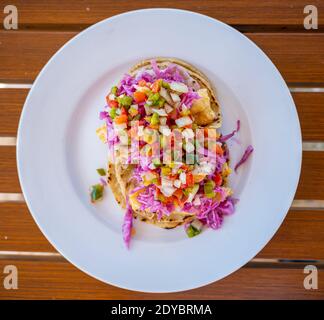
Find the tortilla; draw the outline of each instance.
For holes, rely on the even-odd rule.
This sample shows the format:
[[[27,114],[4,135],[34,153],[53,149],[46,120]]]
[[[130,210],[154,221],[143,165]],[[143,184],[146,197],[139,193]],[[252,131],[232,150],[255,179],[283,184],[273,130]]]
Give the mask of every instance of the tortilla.
[[[175,64],[183,68],[198,85],[201,89],[206,89],[207,97],[210,101],[210,105],[198,104],[192,106],[191,111],[195,122],[200,126],[207,126],[217,128],[221,127],[221,117],[219,105],[218,105],[214,91],[208,79],[205,75],[189,64],[180,60],[172,58],[156,58],[157,65],[161,70],[171,64]],[[116,200],[122,208],[126,209],[126,200],[129,194],[137,185],[132,176],[135,165],[124,165],[118,162],[118,157],[115,157],[116,162],[108,164],[108,182]],[[173,212],[168,216],[164,216],[159,220],[156,214],[146,211],[142,211],[135,208],[131,198],[129,198],[130,203],[134,210],[133,217],[145,222],[167,229],[172,229],[182,224],[190,222],[194,219],[194,215],[186,212]],[[151,60],[147,59],[137,64],[130,69],[130,74],[134,76],[135,75],[143,70],[147,70],[152,69],[151,64]]]

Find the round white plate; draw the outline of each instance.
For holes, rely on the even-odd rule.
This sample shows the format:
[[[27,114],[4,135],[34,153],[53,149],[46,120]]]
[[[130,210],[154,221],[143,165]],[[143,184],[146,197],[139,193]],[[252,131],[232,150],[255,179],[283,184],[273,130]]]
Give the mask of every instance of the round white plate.
[[[164,9],[152,9],[135,11],[116,16],[98,23],[82,32],[62,47],[50,60],[39,75],[32,88],[25,103],[18,130],[17,158],[20,181],[27,204],[37,224],[51,243],[66,259],[91,276],[113,285],[128,289],[149,292],[170,292],[186,290],[205,285],[225,277],[242,266],[255,256],[269,241],[281,224],[293,199],[299,177],[301,162],[301,135],[297,113],[288,88],[276,68],[261,50],[243,35],[232,28],[214,19],[187,11]],[[107,187],[105,200],[95,205],[90,204],[88,191],[90,185],[98,182],[97,168],[105,166],[107,155],[106,147],[96,138],[95,130],[101,123],[97,115],[104,105],[108,89],[119,80],[131,65],[142,59],[157,56],[176,57],[189,62],[205,72],[215,86],[224,117],[223,133],[229,132],[234,128],[237,119],[241,119],[241,131],[231,143],[230,148],[233,164],[239,159],[247,145],[252,144],[255,150],[248,162],[241,167],[238,174],[233,174],[231,180],[236,197],[240,199],[234,215],[226,218],[223,226],[219,231],[207,230],[195,238],[188,239],[182,227],[172,230],[163,230],[140,222],[135,223],[136,231],[129,251],[124,247],[121,231],[123,214]]]

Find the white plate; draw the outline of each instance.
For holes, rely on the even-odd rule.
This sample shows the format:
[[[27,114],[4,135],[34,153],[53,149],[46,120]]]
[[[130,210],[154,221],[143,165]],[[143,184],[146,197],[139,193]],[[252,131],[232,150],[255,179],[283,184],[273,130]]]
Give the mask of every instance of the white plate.
[[[36,80],[27,98],[19,124],[17,152],[19,176],[25,198],[35,220],[46,237],[63,256],[83,271],[96,278],[119,287],[146,292],[172,292],[195,288],[223,278],[242,266],[255,256],[272,237],[282,222],[293,199],[299,177],[301,162],[301,135],[297,113],[288,88],[276,68],[261,50],[243,35],[230,27],[214,19],[187,11],[163,9],[150,9],[130,12],[107,19],[85,30],[66,44],[49,61]],[[238,174],[233,174],[231,182],[239,199],[235,214],[225,219],[224,226],[218,231],[208,230],[197,237],[188,239],[181,227],[174,230],[164,230],[142,223],[136,223],[136,236],[132,239],[131,250],[126,250],[122,240],[121,229],[123,214],[108,189],[104,201],[96,206],[89,203],[88,187],[98,181],[96,168],[104,166],[106,161],[106,149],[95,135],[95,130],[100,124],[98,114],[104,105],[107,90],[122,77],[131,65],[142,59],[156,56],[176,57],[188,61],[206,73],[215,86],[224,117],[223,132],[229,132],[235,127],[236,119],[241,119],[241,131],[237,138],[241,142],[231,141],[232,164],[236,162],[248,144],[252,144],[255,150],[248,163],[241,167]]]

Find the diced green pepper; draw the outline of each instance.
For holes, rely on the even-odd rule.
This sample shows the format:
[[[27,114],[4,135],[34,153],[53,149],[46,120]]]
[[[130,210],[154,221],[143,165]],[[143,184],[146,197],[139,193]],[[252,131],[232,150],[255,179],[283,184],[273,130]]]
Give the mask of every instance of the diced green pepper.
[[[96,184],[96,185],[91,186],[91,192],[90,194],[91,198],[91,202],[93,203],[103,198],[103,196],[104,186],[100,184]]]
[[[161,167],[162,164],[161,163],[160,159],[153,159],[152,162],[155,167]]]
[[[211,199],[215,198],[216,194],[213,190],[211,193],[206,194],[204,195],[208,198],[212,198]]]
[[[152,125],[155,125],[159,123],[159,116],[155,111],[152,116],[150,122]]]
[[[157,105],[160,98],[160,97],[159,93],[151,93],[148,98],[148,100],[152,101],[152,105]]]
[[[190,238],[198,235],[201,233],[201,230],[199,230],[191,225],[187,228],[186,232],[189,238],[190,236]]]
[[[166,176],[170,174],[171,173],[171,169],[168,167],[162,167],[161,170],[162,175]]]
[[[106,174],[106,173],[105,169],[101,168],[98,168],[97,171],[100,176],[105,176]]]
[[[215,182],[211,180],[208,180],[204,185],[204,192],[207,197],[210,197],[213,193],[214,195]]]
[[[157,104],[161,109],[164,105],[165,101],[165,99],[161,97],[157,102]]]
[[[126,107],[130,107],[131,103],[132,105],[132,99],[133,101],[132,97],[128,96],[124,96],[122,97],[117,97],[117,102],[118,100],[119,105]]]
[[[115,118],[117,114],[116,115],[117,108],[113,108],[115,107],[111,108],[110,112],[110,116],[113,120]]]
[[[117,86],[113,86],[115,87],[112,87],[111,92],[112,94],[116,95],[118,90]]]
[[[163,80],[161,86],[166,89],[170,89],[170,84],[168,82],[164,81]]]

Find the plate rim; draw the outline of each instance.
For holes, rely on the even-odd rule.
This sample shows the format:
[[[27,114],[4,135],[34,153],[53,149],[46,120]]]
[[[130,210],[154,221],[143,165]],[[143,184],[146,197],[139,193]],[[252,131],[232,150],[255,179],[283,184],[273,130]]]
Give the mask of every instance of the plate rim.
[[[50,58],[43,67],[35,79],[26,99],[23,106],[19,121],[17,133],[16,152],[16,160],[19,180],[24,198],[29,211],[38,227],[46,238],[61,255],[70,263],[91,277],[108,284],[120,288],[137,292],[160,293],[182,292],[205,286],[227,277],[242,267],[263,249],[269,243],[281,226],[288,212],[290,205],[283,215],[280,222],[276,227],[275,231],[271,233],[272,235],[257,252],[250,257],[246,257],[244,262],[236,263],[226,275],[211,281],[207,281],[195,286],[187,285],[186,288],[180,288],[176,290],[147,290],[143,291],[135,288],[131,288],[114,283],[100,277],[89,272],[81,265],[71,260],[69,256],[64,254],[64,250],[55,244],[55,240],[50,238],[39,222],[37,217],[33,212],[31,202],[28,196],[28,191],[25,189],[22,172],[24,169],[21,163],[21,138],[22,124],[24,120],[26,112],[26,107],[40,79],[56,56],[77,39],[100,25],[112,20],[117,19],[121,16],[131,15],[143,12],[151,12],[168,11],[182,13],[199,16],[204,19],[219,23],[244,38],[270,62],[274,70],[281,79],[284,84],[285,89],[290,97],[291,102],[295,108],[295,118],[299,135],[296,141],[298,140],[298,146],[296,146],[296,150],[299,156],[298,167],[298,175],[295,179],[295,184],[291,189],[293,192],[292,200],[288,199],[291,204],[297,189],[301,171],[302,157],[302,140],[300,123],[296,107],[286,82],[277,68],[265,52],[246,36],[231,26],[219,20],[203,14],[188,10],[168,8],[149,8],[143,9],[128,11],[102,20],[88,27],[80,32],[61,46]]]

